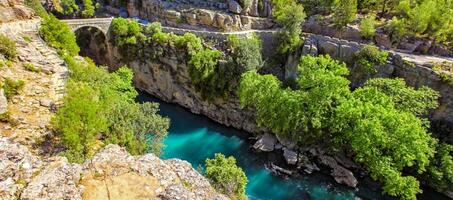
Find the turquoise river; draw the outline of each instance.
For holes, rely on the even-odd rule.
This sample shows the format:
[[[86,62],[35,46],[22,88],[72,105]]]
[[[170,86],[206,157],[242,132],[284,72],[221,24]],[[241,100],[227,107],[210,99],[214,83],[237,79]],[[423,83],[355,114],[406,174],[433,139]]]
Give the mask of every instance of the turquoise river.
[[[310,175],[303,175],[296,178],[287,178],[277,175],[266,169],[265,165],[271,161],[282,163],[281,156],[275,153],[255,153],[250,147],[252,143],[249,139],[250,135],[248,133],[224,126],[214,122],[206,117],[194,114],[187,110],[174,104],[162,102],[148,95],[142,94],[138,98],[138,102],[152,101],[160,103],[160,114],[171,119],[171,125],[168,136],[165,141],[165,146],[162,158],[166,159],[171,158],[177,158],[185,160],[191,163],[194,168],[202,167],[206,158],[212,158],[215,153],[222,153],[228,156],[234,156],[237,160],[239,166],[243,168],[249,180],[246,191],[250,200],[294,200],[298,199],[319,200],[344,200],[367,199],[393,199],[388,197],[380,195],[380,191],[373,190],[368,187],[360,186],[355,189],[336,184],[334,180],[328,175],[328,171],[314,173]],[[443,199],[445,198],[437,193],[428,192],[432,194],[422,199]]]

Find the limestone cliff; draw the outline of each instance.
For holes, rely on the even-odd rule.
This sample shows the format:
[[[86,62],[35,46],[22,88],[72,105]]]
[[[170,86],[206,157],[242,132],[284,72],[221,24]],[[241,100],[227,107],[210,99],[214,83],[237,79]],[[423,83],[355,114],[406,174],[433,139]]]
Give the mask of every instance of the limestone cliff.
[[[30,19],[34,17],[34,14],[32,10],[24,5],[24,0],[0,0],[0,23],[9,22],[10,22],[18,20]]]

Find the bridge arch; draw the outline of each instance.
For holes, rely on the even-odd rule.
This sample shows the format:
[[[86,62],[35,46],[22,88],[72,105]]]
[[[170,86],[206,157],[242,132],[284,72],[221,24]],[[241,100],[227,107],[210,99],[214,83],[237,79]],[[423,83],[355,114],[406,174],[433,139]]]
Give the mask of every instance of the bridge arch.
[[[110,59],[111,61],[109,41],[107,35],[102,29],[95,26],[81,26],[74,29],[74,32],[76,37],[76,41],[80,49],[79,55],[84,56],[91,58],[95,63],[103,65],[111,65]]]

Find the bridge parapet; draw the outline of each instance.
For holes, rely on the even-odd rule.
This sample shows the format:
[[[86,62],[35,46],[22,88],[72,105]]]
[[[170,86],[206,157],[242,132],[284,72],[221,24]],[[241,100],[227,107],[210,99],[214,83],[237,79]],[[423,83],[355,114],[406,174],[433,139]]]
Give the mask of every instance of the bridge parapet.
[[[60,20],[68,24],[74,32],[79,29],[83,27],[95,27],[102,31],[106,36],[108,32],[113,18],[114,17],[109,18],[94,18],[80,19],[76,19]]]

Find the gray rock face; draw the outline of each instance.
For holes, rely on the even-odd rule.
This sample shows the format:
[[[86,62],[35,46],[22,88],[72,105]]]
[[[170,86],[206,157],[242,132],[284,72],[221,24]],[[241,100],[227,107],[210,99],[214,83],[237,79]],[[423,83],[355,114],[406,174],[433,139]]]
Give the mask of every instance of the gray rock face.
[[[354,176],[352,172],[341,166],[340,166],[334,158],[326,155],[319,155],[318,159],[320,163],[331,168],[331,175],[333,176],[337,183],[343,184],[347,185],[351,187],[356,187],[356,186],[358,182],[356,178]]]
[[[259,151],[269,152],[274,150],[275,145],[277,141],[277,139],[272,135],[268,133],[267,133],[263,135],[259,137],[259,138],[253,146],[253,148]]]
[[[298,156],[297,152],[284,148],[284,152],[283,154],[285,159],[287,163],[291,165],[295,165],[296,164],[298,160]]]
[[[228,7],[229,11],[236,14],[240,14],[242,12],[242,8],[238,2],[234,0],[228,0]]]
[[[78,187],[77,189],[77,184],[79,180],[82,169],[80,165],[73,165],[69,164],[66,158],[60,158],[59,160],[49,163],[43,171],[30,182],[24,190],[21,195],[21,200],[46,200],[61,199],[65,199],[82,200],[81,191]]]
[[[42,162],[35,156],[30,153],[27,148],[23,146],[16,143],[12,142],[6,138],[0,136],[0,199],[17,199],[15,196],[16,192],[20,191],[24,188],[25,184],[29,183],[32,179],[34,173],[38,172],[40,167],[42,166]]]
[[[2,114],[6,112],[7,112],[7,105],[8,103],[3,89],[0,89],[0,114]]]

